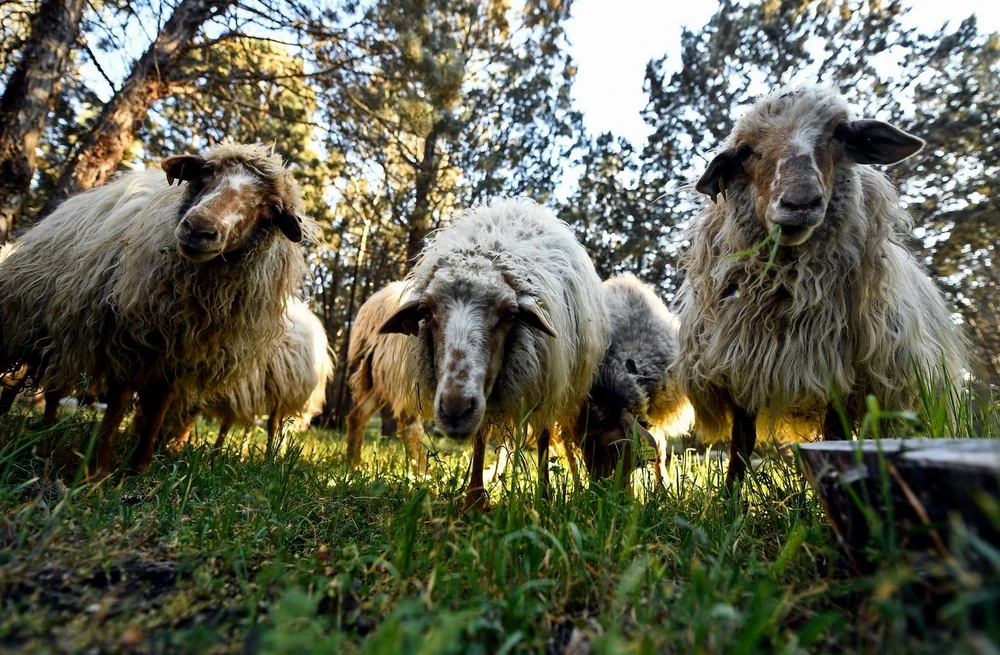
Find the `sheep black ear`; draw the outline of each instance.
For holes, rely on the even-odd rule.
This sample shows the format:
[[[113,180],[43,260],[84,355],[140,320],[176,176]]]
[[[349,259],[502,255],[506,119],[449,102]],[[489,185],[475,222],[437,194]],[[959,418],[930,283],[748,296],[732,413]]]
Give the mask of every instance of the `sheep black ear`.
[[[834,136],[844,141],[846,153],[858,164],[892,164],[903,160],[919,152],[925,144],[924,140],[885,122],[874,120],[858,120],[840,124],[836,130]]]
[[[303,239],[302,218],[292,212],[285,210],[280,210],[272,220],[273,222],[290,241],[294,243],[300,243]]]
[[[167,157],[161,164],[162,170],[166,173],[168,184],[172,185],[175,179],[181,181],[189,181],[210,175],[214,172],[213,166],[204,158],[199,155],[186,154]]]
[[[742,161],[741,152],[734,148],[727,148],[717,155],[709,164],[706,170],[696,184],[695,189],[699,192],[709,196],[715,203],[720,193],[725,200],[725,191],[727,183],[731,180],[738,171]]]
[[[419,332],[419,323],[427,314],[427,310],[421,306],[421,299],[413,296],[397,309],[383,324],[379,330],[379,334],[402,334],[416,336]]]
[[[536,300],[528,296],[518,297],[518,319],[523,323],[553,338],[558,338],[558,333],[544,315]]]
[[[649,446],[656,448],[656,443],[655,439],[648,429],[641,425],[634,415],[629,410],[623,410],[621,414],[621,421],[620,426],[627,437],[631,439],[633,435],[637,435]]]

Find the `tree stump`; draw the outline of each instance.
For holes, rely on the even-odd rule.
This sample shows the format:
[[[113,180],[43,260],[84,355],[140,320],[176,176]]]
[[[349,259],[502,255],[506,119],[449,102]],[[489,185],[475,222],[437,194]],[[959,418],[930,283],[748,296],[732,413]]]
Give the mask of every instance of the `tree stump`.
[[[1000,522],[996,514],[1000,501],[1000,439],[938,439],[916,438],[812,443],[799,445],[796,449],[803,474],[815,489],[851,563],[857,571],[870,570],[872,564],[865,553],[871,537],[909,549],[932,549],[949,558],[949,533],[957,521],[962,521],[968,530],[995,546],[1000,544]]]

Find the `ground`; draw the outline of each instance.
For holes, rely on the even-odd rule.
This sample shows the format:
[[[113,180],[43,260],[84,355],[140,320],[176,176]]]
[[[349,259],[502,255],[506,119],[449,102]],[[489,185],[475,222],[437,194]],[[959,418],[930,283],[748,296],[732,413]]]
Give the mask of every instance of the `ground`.
[[[159,456],[149,473],[87,482],[81,465],[95,426],[91,412],[66,410],[55,429],[41,429],[38,415],[16,411],[0,422],[0,651],[33,653],[120,652],[606,653],[995,652],[1000,635],[1000,552],[974,540],[953,545],[953,559],[903,552],[893,543],[871,543],[875,570],[860,576],[847,567],[818,501],[791,459],[769,458],[737,498],[720,493],[724,463],[717,459],[678,455],[661,489],[644,476],[631,488],[576,482],[555,462],[552,498],[537,496],[532,471],[510,467],[485,512],[463,512],[462,501],[469,456],[463,449],[436,443],[429,478],[409,476],[399,442],[368,433],[361,471],[347,472],[343,436],[320,430],[287,436],[278,455],[264,454],[260,433],[219,453],[211,450],[214,426],[201,423],[195,443],[179,453]]]

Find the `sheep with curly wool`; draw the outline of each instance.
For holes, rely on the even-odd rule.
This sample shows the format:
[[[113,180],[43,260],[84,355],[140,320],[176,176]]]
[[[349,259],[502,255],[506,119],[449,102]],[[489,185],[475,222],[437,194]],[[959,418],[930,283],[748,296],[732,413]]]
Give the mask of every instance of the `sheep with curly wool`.
[[[204,404],[203,413],[217,419],[221,425],[215,446],[222,446],[229,430],[235,423],[252,424],[257,416],[267,414],[267,449],[272,448],[278,428],[286,418],[294,418],[296,430],[305,429],[313,417],[323,410],[327,385],[333,374],[333,364],[326,332],[322,324],[306,303],[295,297],[288,299],[284,333],[279,337],[271,359],[266,367],[236,381],[220,392],[211,394]]]
[[[472,471],[466,501],[473,506],[484,501],[483,470],[487,424],[512,432],[524,417],[537,439],[540,485],[547,486],[549,441],[555,424],[573,426],[609,342],[608,320],[601,298],[601,284],[592,262],[567,225],[548,210],[528,200],[508,199],[462,213],[452,226],[438,231],[424,248],[407,280],[410,295],[383,325],[380,332],[410,334],[415,340],[410,386],[418,395],[422,410],[432,416],[440,430],[456,440],[474,439]]]
[[[347,454],[349,466],[356,468],[360,463],[364,431],[372,416],[384,406],[389,405],[397,418],[397,431],[402,437],[410,464],[414,471],[422,473],[426,471],[426,457],[421,441],[423,429],[412,372],[410,367],[417,344],[415,340],[400,334],[380,334],[379,329],[399,308],[408,295],[406,282],[398,281],[390,284],[375,293],[363,303],[356,316],[350,335],[348,354],[349,385],[354,406],[348,416]]]
[[[286,301],[301,284],[306,269],[299,244],[311,224],[304,217],[298,185],[277,156],[260,146],[223,144],[204,154],[167,157],[160,172],[151,170],[126,174],[117,181],[70,198],[23,236],[0,264],[0,303],[3,364],[8,368],[26,360],[36,365],[41,385],[71,389],[84,376],[107,381],[108,406],[99,429],[95,463],[102,472],[109,469],[114,435],[137,392],[142,418],[132,464],[141,471],[149,466],[165,412],[176,395],[196,397],[265,367],[283,330]]]
[[[690,429],[693,416],[691,406],[670,370],[678,351],[678,321],[651,287],[629,273],[606,280],[602,285],[603,298],[610,322],[610,344],[590,391],[588,400],[577,418],[575,433],[580,440],[588,472],[595,478],[605,478],[614,475],[618,466],[623,466],[623,475],[627,477],[635,467],[637,458],[632,449],[634,434],[654,446],[657,452],[655,472],[660,481],[664,477],[667,458],[666,437],[682,435]]]
[[[707,204],[690,229],[690,251],[686,256],[686,277],[679,294],[680,350],[675,369],[682,388],[694,406],[700,433],[709,439],[731,434],[728,486],[742,479],[757,437],[758,415],[765,414],[771,427],[782,421],[806,422],[827,438],[846,438],[865,411],[867,395],[873,394],[885,409],[917,409],[915,386],[918,371],[933,391],[944,392],[958,387],[968,366],[967,346],[941,294],[906,245],[912,223],[887,177],[868,166],[898,162],[920,151],[924,141],[884,122],[853,119],[841,95],[825,87],[808,87],[763,97],[736,124],[734,129],[697,184],[697,190],[720,203]],[[770,236],[776,243],[765,248],[753,249]]]

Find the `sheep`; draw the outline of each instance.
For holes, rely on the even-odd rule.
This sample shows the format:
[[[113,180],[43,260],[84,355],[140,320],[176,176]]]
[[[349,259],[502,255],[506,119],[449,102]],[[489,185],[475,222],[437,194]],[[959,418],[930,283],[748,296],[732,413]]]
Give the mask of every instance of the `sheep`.
[[[305,429],[313,417],[321,411],[325,401],[326,387],[333,373],[333,365],[326,333],[321,322],[303,301],[293,297],[288,299],[284,332],[278,341],[271,360],[265,368],[237,381],[221,392],[213,393],[205,403],[203,412],[222,423],[215,446],[221,448],[230,427],[237,423],[251,424],[257,415],[268,414],[267,429],[267,448],[271,450],[278,427],[286,417],[296,417],[296,429]]]
[[[742,480],[757,437],[758,415],[765,414],[771,427],[781,422],[807,423],[828,439],[848,438],[865,410],[866,395],[872,394],[888,409],[915,409],[914,378],[918,369],[935,391],[959,385],[968,365],[968,347],[941,294],[905,245],[912,224],[889,180],[868,165],[896,163],[920,151],[924,141],[885,122],[853,119],[844,100],[833,89],[807,87],[763,97],[739,120],[725,144],[696,184],[696,190],[721,203],[706,206],[690,228],[685,280],[679,292],[680,348],[675,367],[680,386],[693,403],[700,432],[708,441],[731,433],[727,489]],[[749,255],[747,251],[778,231],[773,262],[768,262],[770,247]]]
[[[304,216],[299,187],[277,156],[260,146],[224,144],[213,147],[203,156],[188,154],[169,157],[161,163],[162,173],[152,170],[130,173],[109,184],[70,198],[24,235],[0,264],[0,364],[8,368],[27,360],[37,369],[41,386],[73,388],[82,374],[107,383],[109,404],[101,422],[93,464],[100,473],[109,471],[114,436],[137,391],[142,419],[131,466],[141,471],[149,467],[164,414],[175,397],[197,397],[265,367],[284,328],[285,302],[302,283],[306,263],[298,245],[313,226]]]
[[[438,428],[454,440],[474,440],[473,461],[465,503],[473,507],[485,502],[483,471],[487,425],[512,431],[527,411],[527,425],[536,436],[541,490],[547,490],[549,440],[555,424],[573,425],[609,342],[608,320],[601,299],[601,284],[592,262],[567,225],[549,211],[528,200],[508,199],[462,213],[452,226],[438,231],[420,254],[407,279],[409,296],[379,330],[384,334],[407,334],[417,339],[410,367],[421,408],[433,417]]]
[[[0,376],[0,417],[8,414],[19,395],[33,398],[31,404],[36,406],[41,402],[44,406],[43,427],[51,427],[56,424],[59,401],[64,396],[61,389],[47,389],[41,392],[29,393],[25,390],[29,387],[32,372],[31,367],[25,363],[18,369]]]
[[[405,281],[397,281],[386,286],[371,296],[358,311],[350,335],[348,354],[349,385],[354,406],[348,416],[347,457],[349,466],[353,469],[359,466],[365,428],[373,415],[386,405],[390,405],[397,418],[397,431],[402,436],[412,471],[426,473],[426,457],[421,442],[423,427],[415,389],[410,380],[411,373],[409,367],[416,345],[415,341],[402,334],[379,334],[380,327],[399,309],[402,300],[408,297]]]
[[[614,475],[619,462],[623,461],[623,474],[627,477],[636,463],[632,448],[633,431],[657,449],[655,473],[661,482],[666,472],[666,437],[684,434],[690,427],[693,415],[690,405],[669,369],[678,352],[678,321],[651,287],[629,273],[604,281],[602,289],[610,324],[610,345],[589,394],[589,398],[577,419],[575,434],[583,437],[581,445],[588,470],[593,478],[605,478]],[[648,430],[652,427],[657,431],[655,435]]]

